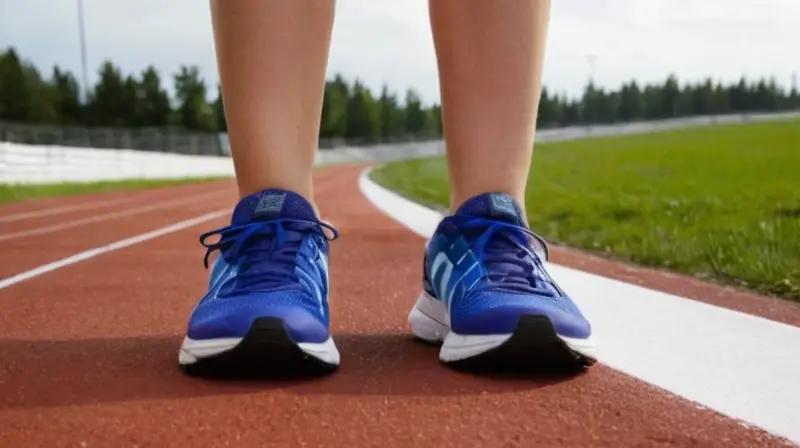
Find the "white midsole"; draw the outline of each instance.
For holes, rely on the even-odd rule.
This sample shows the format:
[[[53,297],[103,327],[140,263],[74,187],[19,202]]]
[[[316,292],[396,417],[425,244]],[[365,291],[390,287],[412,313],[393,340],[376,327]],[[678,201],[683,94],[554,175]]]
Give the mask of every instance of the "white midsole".
[[[444,304],[440,301],[433,298],[423,291],[409,314],[408,318],[413,334],[423,340],[433,343],[442,343],[439,358],[445,362],[450,362],[462,360],[482,354],[501,345],[511,338],[512,334],[480,335],[461,335],[450,331],[449,314]],[[580,339],[558,336],[569,348],[589,358],[596,359],[595,350],[595,345],[592,339]]]
[[[233,349],[241,342],[243,338],[225,338],[202,340],[195,340],[188,337],[184,338],[179,354],[179,365],[190,365],[195,363],[202,359],[217,355]],[[340,354],[331,337],[321,343],[298,343],[297,346],[305,353],[330,365],[339,365],[340,361]]]

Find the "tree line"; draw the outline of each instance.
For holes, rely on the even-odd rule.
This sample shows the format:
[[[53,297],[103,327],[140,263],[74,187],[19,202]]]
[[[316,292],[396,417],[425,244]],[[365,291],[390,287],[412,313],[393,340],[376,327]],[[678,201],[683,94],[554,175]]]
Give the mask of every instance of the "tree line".
[[[43,74],[31,63],[21,58],[12,47],[0,52],[0,121],[31,124],[142,128],[169,128],[190,132],[225,132],[227,128],[219,85],[209,86],[196,66],[183,66],[170,77],[175,95],[170,96],[165,86],[166,81],[154,66],[149,66],[137,74],[124,74],[112,61],[105,61],[99,67],[97,81],[82,99],[79,82],[72,73],[57,66],[53,67],[49,76]],[[439,105],[425,106],[416,90],[409,89],[402,98],[385,86],[377,96],[358,79],[351,83],[339,74],[326,82],[320,138],[358,140],[369,142],[415,138],[436,138],[441,136],[441,109]]]
[[[227,129],[219,85],[209,87],[196,66],[183,66],[170,76],[175,96],[169,95],[161,74],[152,65],[136,74],[125,74],[111,61],[102,62],[98,71],[98,79],[83,98],[76,76],[55,65],[49,75],[42,74],[32,63],[22,59],[12,47],[0,52],[0,121],[35,124],[143,128],[169,128],[183,132],[223,132]],[[795,85],[788,90],[779,86],[774,79],[749,80],[743,77],[738,82],[727,85],[708,79],[698,82],[681,84],[673,74],[660,83],[641,85],[633,79],[615,90],[599,88],[590,81],[580,97],[575,98],[543,88],[539,111],[539,127],[558,127],[583,124],[601,124],[713,114],[791,110],[800,108],[800,96]],[[441,109],[439,105],[425,106],[416,92],[410,88],[402,99],[386,86],[376,95],[359,80],[351,82],[339,74],[326,82],[320,134],[320,138],[360,140],[367,142],[415,138],[438,138],[442,132]]]
[[[645,85],[641,85],[634,80],[624,83],[619,89],[611,90],[600,88],[589,82],[580,98],[570,100],[564,95],[553,94],[544,86],[540,103],[538,123],[540,127],[568,126],[578,124],[605,124],[695,116],[739,113],[774,112],[800,109],[800,95],[795,84],[788,90],[778,85],[774,77],[752,80],[742,77],[737,82],[726,85],[708,78],[698,82],[680,84],[676,75],[669,75],[664,82]]]

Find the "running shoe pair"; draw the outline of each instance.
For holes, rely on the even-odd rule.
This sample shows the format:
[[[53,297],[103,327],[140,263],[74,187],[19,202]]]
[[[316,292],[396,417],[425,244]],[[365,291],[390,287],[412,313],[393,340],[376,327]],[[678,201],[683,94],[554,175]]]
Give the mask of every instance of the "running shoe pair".
[[[207,292],[192,311],[179,355],[179,364],[188,370],[208,368],[233,369],[255,363],[278,370],[333,370],[340,365],[340,355],[330,332],[328,243],[339,235],[334,228],[317,217],[309,201],[290,191],[270,189],[242,198],[233,211],[230,225],[201,235],[200,240],[206,248],[205,267],[212,252],[220,252],[212,264]],[[443,219],[427,245],[423,262],[422,291],[408,317],[413,334],[424,341],[441,344],[439,359],[447,363],[567,364],[582,366],[594,363],[590,323],[546,271],[547,246],[539,236],[531,232],[518,204],[508,194],[486,193],[469,199],[452,215]],[[206,242],[214,236],[217,242]]]

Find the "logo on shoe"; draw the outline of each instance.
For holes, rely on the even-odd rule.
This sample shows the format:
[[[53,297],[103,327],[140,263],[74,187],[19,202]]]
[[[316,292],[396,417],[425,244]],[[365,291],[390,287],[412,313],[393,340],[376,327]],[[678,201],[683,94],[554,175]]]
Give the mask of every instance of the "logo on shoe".
[[[318,252],[311,263],[301,263],[296,266],[295,273],[301,281],[311,293],[316,303],[320,315],[327,317],[325,311],[325,302],[328,297],[328,287],[329,283],[328,272],[328,262],[327,257],[323,252]]]
[[[463,239],[459,238],[443,250],[438,251],[434,257],[430,269],[431,275],[430,282],[436,294],[448,308],[458,290],[459,295],[480,280],[480,271],[479,264],[475,255]]]
[[[238,273],[238,266],[227,263],[221,255],[216,258],[212,267],[212,274],[209,291],[207,293],[208,297],[214,298],[220,295],[224,295],[235,285],[232,281]],[[222,291],[224,287],[227,291]]]
[[[498,194],[493,194],[491,197],[492,209],[493,213],[497,215],[507,215],[517,217],[518,215],[518,211],[513,199],[510,196]]]
[[[286,193],[264,193],[261,197],[253,213],[255,215],[280,215],[286,196]]]

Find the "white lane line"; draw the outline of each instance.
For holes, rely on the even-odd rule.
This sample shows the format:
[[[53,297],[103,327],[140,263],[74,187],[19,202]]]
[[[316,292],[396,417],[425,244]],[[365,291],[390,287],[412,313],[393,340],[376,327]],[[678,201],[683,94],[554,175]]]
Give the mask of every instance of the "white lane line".
[[[178,222],[161,228],[81,252],[76,254],[26,271],[5,279],[0,280],[0,290],[4,289],[20,282],[31,279],[46,273],[90,259],[99,255],[128,247],[154,238],[186,229],[191,227],[220,217],[229,215],[231,211],[228,207],[193,218]]]
[[[134,198],[118,198],[120,199],[108,200],[64,206],[48,207],[39,210],[28,212],[23,212],[4,216],[0,216],[0,223],[8,223],[23,220],[54,215],[71,212],[94,209],[110,205],[120,205],[134,200]]]
[[[78,253],[68,257],[45,264],[4,279],[0,279],[0,290],[21,282],[41,275],[97,256],[109,252],[127,247],[164,235],[175,232],[221,217],[230,215],[232,208],[222,209],[151,231]],[[318,186],[318,191],[333,187],[343,180],[337,177]]]
[[[800,413],[800,355],[800,328],[732,310],[548,263],[548,270],[561,286],[565,287],[592,322],[599,360],[609,366],[736,419],[744,421],[800,443],[800,428],[797,418]],[[366,169],[359,180],[360,190],[377,208],[421,236],[429,239],[442,217],[439,213],[408,200],[372,182]]]
[[[12,233],[0,234],[0,241],[26,237],[56,232],[88,224],[100,222],[122,217],[131,216],[177,205],[183,205],[207,200],[229,194],[226,192],[215,192],[175,199],[170,201],[160,202],[150,205],[97,215],[86,218],[61,223]]]
[[[186,229],[199,224],[221,217],[230,215],[233,209],[225,208],[154,230],[105,245],[84,251],[50,263],[45,264],[4,279],[0,279],[0,290],[4,289],[18,283],[67,266],[95,257],[102,254],[127,247],[164,235]],[[318,186],[318,192],[332,187],[338,184],[341,179],[337,177]]]
[[[144,200],[152,196],[151,200],[155,200],[158,190],[141,190],[142,195],[128,195],[112,199],[105,199],[88,202],[83,202],[75,204],[50,207],[46,205],[39,204],[40,209],[27,212],[22,212],[0,216],[0,224],[67,213],[105,207],[111,205],[120,205],[131,202]],[[188,193],[181,190],[179,196],[188,196],[190,192]],[[177,197],[172,193],[167,199],[171,199]],[[173,189],[169,188],[166,192],[173,193]],[[42,198],[56,200],[60,198]]]

